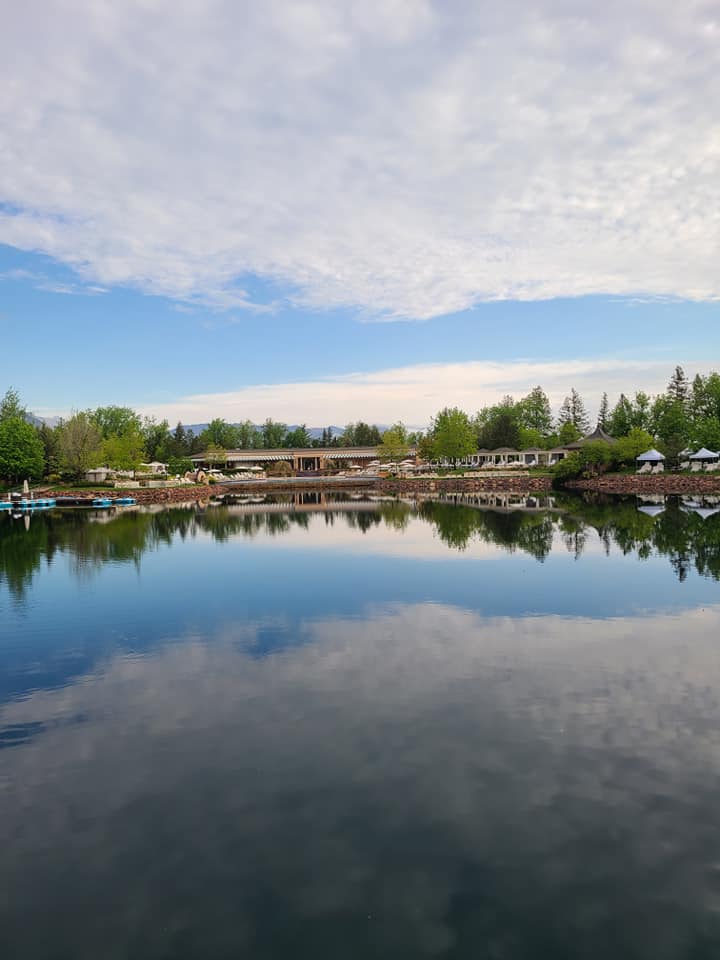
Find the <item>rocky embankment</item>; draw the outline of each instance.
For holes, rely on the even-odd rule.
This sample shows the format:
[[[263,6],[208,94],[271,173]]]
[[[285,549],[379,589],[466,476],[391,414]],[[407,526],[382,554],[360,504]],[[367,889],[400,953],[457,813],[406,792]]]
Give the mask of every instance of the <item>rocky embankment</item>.
[[[666,473],[657,475],[620,475],[611,474],[589,479],[566,482],[566,489],[570,490],[600,492],[611,494],[645,494],[668,495],[720,494],[720,474],[697,474],[691,475]]]
[[[323,484],[321,480],[315,485],[293,483],[292,478],[285,483],[244,482],[235,487],[212,485],[204,485],[170,488],[141,488],[128,490],[101,488],[94,489],[45,491],[48,495],[59,496],[115,497],[132,496],[141,504],[177,503],[208,500],[211,496],[222,496],[226,494],[281,494],[316,489],[336,492],[358,490],[396,495],[438,493],[511,492],[523,493],[546,492],[552,490],[552,478],[548,476],[494,476],[473,477],[447,477],[383,478],[372,483],[356,483],[350,478],[344,483]],[[651,494],[664,495],[720,494],[720,474],[668,474],[648,476],[610,474],[589,479],[568,481],[564,488],[571,491],[587,491],[611,494]]]
[[[131,496],[140,504],[191,502],[201,500],[207,500],[217,491],[216,487],[206,485],[168,488],[135,488],[124,491],[120,489],[97,488],[93,489],[88,488],[68,490],[59,489],[50,491],[47,495],[55,497],[86,497],[90,499],[97,497],[113,499],[122,497]]]

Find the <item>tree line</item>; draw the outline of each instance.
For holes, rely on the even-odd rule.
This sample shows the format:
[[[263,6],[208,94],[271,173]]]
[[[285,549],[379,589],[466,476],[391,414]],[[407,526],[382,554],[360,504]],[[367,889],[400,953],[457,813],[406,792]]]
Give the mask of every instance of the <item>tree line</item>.
[[[111,405],[74,413],[53,428],[30,416],[16,390],[9,388],[0,402],[0,479],[9,483],[49,477],[75,480],[91,468],[103,465],[119,470],[135,470],[143,463],[157,461],[168,463],[171,473],[181,473],[191,468],[190,456],[215,450],[221,463],[223,450],[233,449],[374,446],[382,460],[402,460],[414,445],[424,459],[456,462],[484,448],[546,449],[571,443],[590,431],[591,423],[584,398],[573,387],[554,417],[549,399],[540,385],[519,399],[509,396],[472,414],[451,406],[436,413],[426,431],[411,431],[399,422],[386,429],[361,421],[348,424],[341,435],[327,427],[319,438],[312,438],[304,424],[293,428],[269,418],[259,427],[248,420],[234,424],[217,417],[197,434],[179,423],[172,429],[167,420],[142,417],[129,407]],[[606,392],[600,403],[598,423],[612,436],[625,443],[616,449],[628,460],[653,444],[672,460],[686,447],[720,449],[720,374],[713,372],[689,380],[680,366],[675,367],[665,391],[651,398],[646,392],[622,393],[611,408]],[[599,449],[598,459],[607,454]]]

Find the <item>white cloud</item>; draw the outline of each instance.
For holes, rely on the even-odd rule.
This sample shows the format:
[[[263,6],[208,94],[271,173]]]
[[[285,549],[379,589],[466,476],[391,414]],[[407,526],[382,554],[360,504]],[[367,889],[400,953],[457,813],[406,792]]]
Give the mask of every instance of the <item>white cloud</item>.
[[[622,391],[644,390],[651,394],[664,390],[672,368],[667,360],[640,361],[607,358],[598,360],[582,359],[553,362],[522,360],[503,362],[472,361],[459,363],[417,365],[317,380],[247,386],[232,392],[190,395],[169,403],[152,404],[137,402],[139,398],[128,398],[145,414],[187,423],[205,422],[216,416],[232,422],[249,419],[259,423],[268,416],[288,423],[305,422],[311,425],[342,424],[359,419],[383,424],[399,419],[412,426],[424,426],[441,407],[456,405],[472,413],[484,405],[496,402],[509,392],[518,399],[537,384],[542,384],[556,409],[573,386],[580,391],[591,411],[597,410],[603,392],[607,391],[612,402]],[[720,361],[707,358],[701,362],[688,362],[684,368],[690,376]]]
[[[595,293],[717,298],[720,228],[720,22],[716,6],[699,0],[613,0],[607,3],[514,0],[494,5],[436,0],[208,2],[131,0],[122,4],[27,0],[4,15],[0,52],[0,242],[48,254],[76,268],[88,282],[127,285],[193,302],[247,306],[252,299],[241,287],[247,273],[286,283],[298,302],[321,307],[355,305],[371,316],[429,317],[495,298],[531,299]]]

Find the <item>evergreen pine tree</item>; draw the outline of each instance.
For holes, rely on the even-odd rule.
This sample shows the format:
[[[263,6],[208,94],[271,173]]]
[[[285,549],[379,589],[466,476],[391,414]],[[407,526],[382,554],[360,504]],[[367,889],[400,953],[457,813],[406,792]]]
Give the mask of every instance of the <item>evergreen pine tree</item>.
[[[678,364],[675,369],[668,385],[667,392],[668,396],[673,400],[685,404],[689,398],[689,382],[682,367]]]
[[[603,430],[607,430],[609,422],[609,404],[607,392],[603,392],[599,410],[599,415],[598,420],[599,424]]]
[[[633,410],[630,402],[624,393],[621,393],[619,398],[609,418],[609,433],[614,437],[620,438],[628,435],[633,426]]]
[[[565,397],[559,412],[558,423],[560,428],[570,422],[582,434],[588,433],[590,424],[584,402],[576,389],[572,387],[570,395]]]

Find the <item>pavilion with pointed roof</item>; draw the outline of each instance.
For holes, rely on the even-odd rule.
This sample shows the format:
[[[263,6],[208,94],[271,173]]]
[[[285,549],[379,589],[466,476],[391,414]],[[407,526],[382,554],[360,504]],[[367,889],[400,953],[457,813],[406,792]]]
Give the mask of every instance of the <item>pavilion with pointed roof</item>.
[[[580,450],[586,443],[598,441],[604,442],[609,444],[613,444],[617,442],[615,438],[608,434],[603,428],[599,422],[594,431],[578,440],[565,445],[565,449],[570,450]]]

